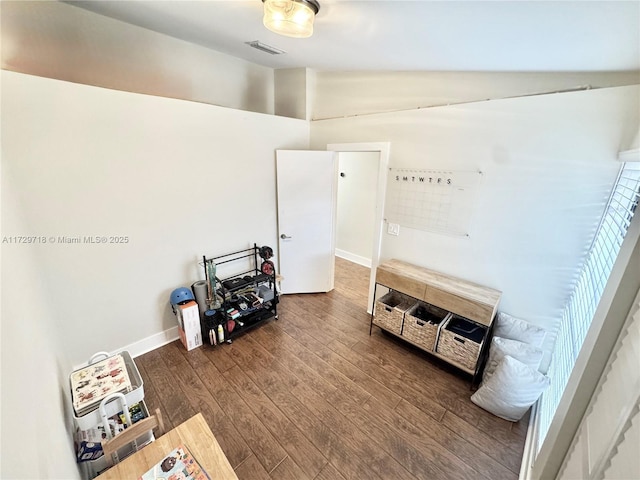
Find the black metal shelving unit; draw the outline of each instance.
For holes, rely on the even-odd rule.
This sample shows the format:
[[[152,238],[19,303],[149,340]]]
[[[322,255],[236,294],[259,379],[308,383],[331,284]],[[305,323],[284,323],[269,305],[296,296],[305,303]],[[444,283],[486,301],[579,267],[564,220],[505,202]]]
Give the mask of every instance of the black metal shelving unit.
[[[203,339],[212,345],[219,344],[218,337],[218,325],[222,325],[225,343],[231,343],[236,338],[271,319],[278,320],[277,305],[280,301],[276,285],[276,272],[274,266],[271,273],[263,273],[261,269],[260,247],[254,243],[253,247],[213,257],[203,257],[203,264],[205,271],[205,278],[207,278],[207,262],[214,262],[217,267],[227,264],[247,259],[251,266],[248,270],[222,278],[215,276],[217,294],[221,299],[221,307],[212,314],[208,310],[204,315],[201,323]],[[258,297],[260,292],[266,297],[272,297],[259,303],[255,301],[249,305],[246,299],[250,293]],[[231,313],[235,309],[239,315],[234,319]],[[215,334],[215,342],[211,336]]]

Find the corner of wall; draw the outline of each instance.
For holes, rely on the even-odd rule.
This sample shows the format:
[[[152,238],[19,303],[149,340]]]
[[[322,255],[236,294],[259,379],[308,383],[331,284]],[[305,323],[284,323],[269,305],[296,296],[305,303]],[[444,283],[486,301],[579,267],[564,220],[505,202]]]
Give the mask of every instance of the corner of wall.
[[[305,120],[310,120],[312,109],[315,86],[315,75],[313,71],[307,68],[292,68],[288,69],[277,69],[274,73],[274,109],[276,115]]]

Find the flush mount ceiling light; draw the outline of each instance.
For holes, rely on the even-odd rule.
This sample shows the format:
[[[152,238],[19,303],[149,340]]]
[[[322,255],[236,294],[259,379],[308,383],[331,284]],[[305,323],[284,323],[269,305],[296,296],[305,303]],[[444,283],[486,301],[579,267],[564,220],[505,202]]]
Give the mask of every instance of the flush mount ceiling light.
[[[305,38],[310,37],[313,33],[313,24],[315,16],[319,10],[319,3],[315,0],[262,0],[264,4],[264,13],[263,22],[266,28],[278,34],[296,38]]]

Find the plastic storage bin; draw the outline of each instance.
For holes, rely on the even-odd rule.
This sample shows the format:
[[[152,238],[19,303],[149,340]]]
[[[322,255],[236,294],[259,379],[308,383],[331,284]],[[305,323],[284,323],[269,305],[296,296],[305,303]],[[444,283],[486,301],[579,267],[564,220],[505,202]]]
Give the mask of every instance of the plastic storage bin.
[[[131,384],[132,389],[124,394],[128,405],[132,405],[143,400],[144,396],[143,380],[133,360],[127,350],[119,353],[123,358]],[[96,404],[94,409],[83,415],[77,416],[74,410],[74,418],[77,426],[82,430],[87,430],[93,428],[101,422],[102,418],[98,408],[100,404]],[[118,414],[121,410],[120,402],[111,402],[106,404],[105,409],[108,417]],[[106,352],[100,352],[91,357],[87,365],[88,366],[110,357]],[[77,370],[69,374],[69,384],[71,389],[72,382],[71,377]]]
[[[117,454],[120,461],[134,453],[142,447],[156,440],[151,429],[135,439],[133,443],[128,444],[117,450]],[[103,455],[95,459],[78,463],[86,479],[92,479],[108,468],[107,460]],[[116,400],[112,401],[106,405],[118,405],[119,410],[116,413],[128,411],[127,404]],[[138,402],[142,408],[145,418],[149,417],[149,411],[143,400]],[[130,417],[126,420],[131,425]],[[128,417],[128,413],[124,415]],[[106,411],[103,408],[102,412]]]

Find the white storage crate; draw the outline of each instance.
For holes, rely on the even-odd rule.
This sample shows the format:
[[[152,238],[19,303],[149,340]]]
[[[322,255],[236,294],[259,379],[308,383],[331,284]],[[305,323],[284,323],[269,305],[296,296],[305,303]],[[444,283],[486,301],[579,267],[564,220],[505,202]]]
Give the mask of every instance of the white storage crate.
[[[117,450],[117,454],[120,461],[132,454],[145,445],[149,444],[155,440],[152,430],[145,432],[132,443],[128,444]],[[108,468],[107,461],[104,455],[93,460],[85,461],[79,463],[81,469],[84,477],[89,480],[94,478]],[[144,418],[149,418],[149,411],[143,400],[139,402],[144,413]],[[118,405],[119,410],[116,414],[122,411],[122,404],[116,400],[112,401],[106,405]]]
[[[133,360],[127,350],[119,353],[123,358],[132,387],[129,392],[124,393],[127,404],[132,405],[142,401],[144,397],[143,380]],[[74,411],[74,418],[78,427],[82,430],[88,430],[98,425],[103,420],[98,409],[99,401],[94,409],[83,415],[76,416],[76,412]],[[119,413],[121,409],[119,402],[111,401],[105,405],[106,414],[110,417]],[[100,352],[91,357],[87,365],[88,366],[110,357],[106,352]],[[72,381],[71,376],[80,370],[76,370],[69,375],[69,384],[71,389]]]

